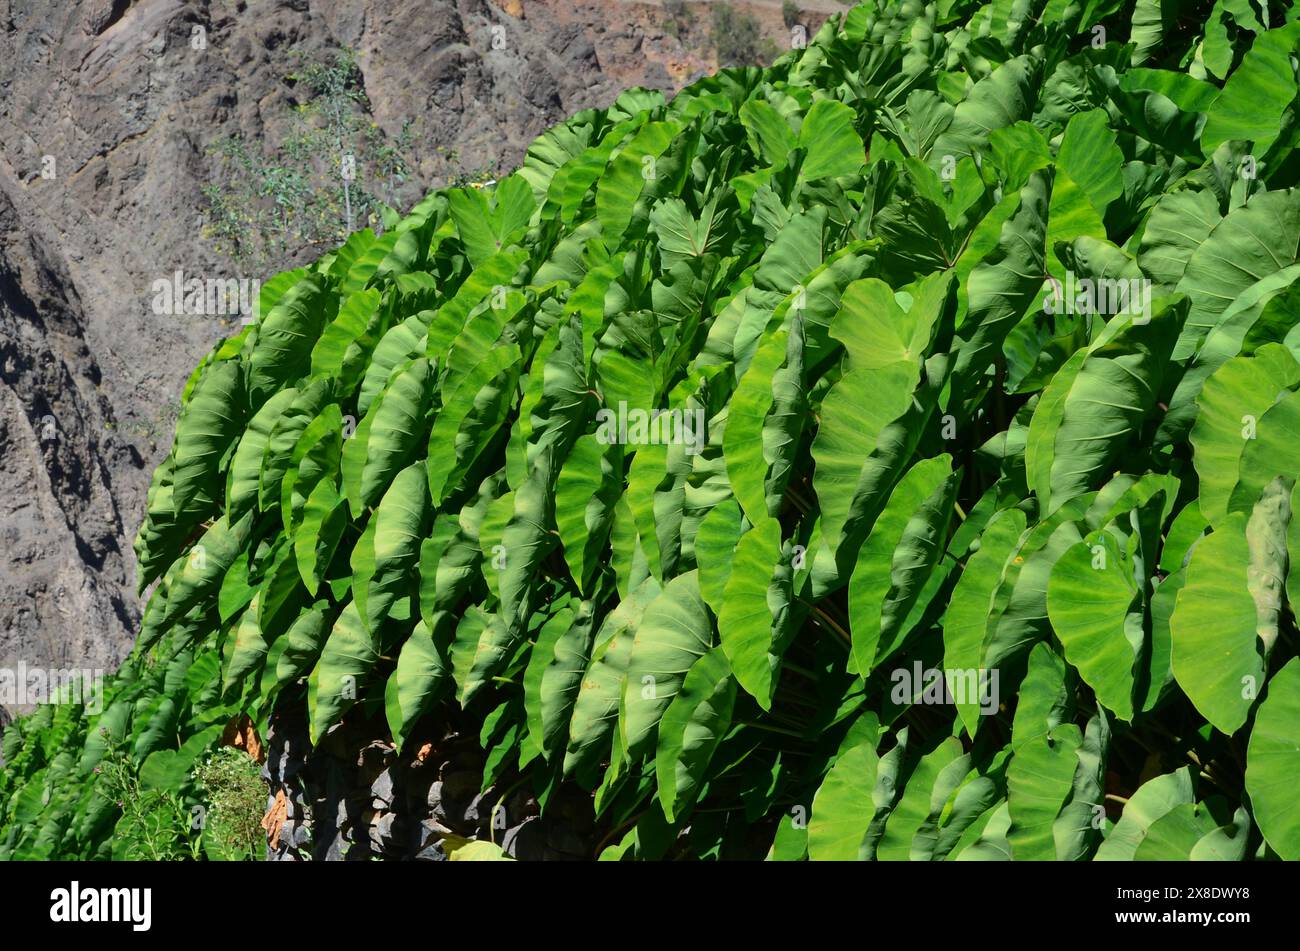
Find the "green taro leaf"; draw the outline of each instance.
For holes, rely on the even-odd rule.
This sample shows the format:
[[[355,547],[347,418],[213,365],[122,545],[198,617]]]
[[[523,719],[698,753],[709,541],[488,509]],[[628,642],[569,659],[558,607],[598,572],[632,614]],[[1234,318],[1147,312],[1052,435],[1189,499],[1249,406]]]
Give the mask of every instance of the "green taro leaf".
[[[445,645],[440,647],[423,621],[419,621],[402,646],[395,669],[389,679],[385,692],[385,710],[388,723],[398,747],[402,746],[420,717],[429,711],[450,674],[450,662]]]
[[[1296,860],[1300,855],[1300,821],[1293,807],[1294,775],[1300,760],[1300,661],[1293,659],[1269,681],[1266,693],[1257,713],[1247,752],[1246,787],[1255,819],[1267,842],[1284,860]]]
[[[174,512],[178,515],[207,509],[220,497],[222,485],[221,466],[224,455],[239,437],[243,424],[246,394],[239,364],[235,361],[222,361],[209,369],[198,382],[177,423],[174,450],[174,468],[171,493]]]
[[[342,611],[329,634],[320,658],[308,679],[308,704],[310,712],[310,730],[313,743],[318,742],[327,729],[339,721],[345,711],[359,699],[363,680],[378,662],[378,652],[372,635],[366,631],[355,602],[349,602]]]
[[[984,639],[993,596],[1007,561],[1012,555],[1026,526],[1025,514],[1017,509],[1010,509],[993,518],[980,537],[978,549],[969,558],[953,592],[944,618],[943,631],[945,669],[951,671],[980,670],[984,657]],[[980,708],[977,698],[957,694],[954,683],[949,683],[949,688],[954,694],[960,718],[970,736],[974,737],[978,728]],[[956,680],[955,672],[949,679]]]
[[[717,647],[693,664],[680,689],[666,710],[660,723],[655,760],[659,799],[669,822],[692,805],[704,780],[710,761],[730,726],[736,697],[736,685],[725,658]]]
[[[268,396],[287,382],[305,374],[309,370],[312,352],[324,328],[334,317],[338,307],[338,295],[324,282],[317,277],[305,277],[280,298],[256,326],[255,344],[250,354],[248,384],[253,405],[260,405]]]
[[[1053,444],[1049,475],[1052,509],[1097,485],[1125,447],[1135,439],[1145,416],[1154,405],[1162,382],[1163,369],[1182,323],[1183,308],[1177,298],[1154,305],[1149,319],[1132,313],[1112,320],[1089,350],[1061,405],[1061,419]]]
[[[392,381],[376,400],[350,440],[345,443],[342,468],[345,493],[354,519],[359,518],[365,509],[375,504],[396,473],[406,468],[416,448],[423,439],[423,427],[431,390],[432,373],[428,360],[419,358],[396,370]]]
[[[823,178],[850,175],[863,165],[864,145],[854,126],[855,115],[852,109],[842,103],[826,99],[815,102],[803,119],[798,138],[798,146],[806,150],[807,155],[800,169],[800,177],[810,182]]]
[[[1134,714],[1133,697],[1137,661],[1143,644],[1142,599],[1129,553],[1122,549],[1111,532],[1101,531],[1089,535],[1065,551],[1052,570],[1047,592],[1048,614],[1068,659],[1095,692],[1098,700],[1123,720],[1132,720]]]
[[[1238,514],[1226,518],[1220,527],[1197,543],[1187,569],[1187,580],[1178,594],[1170,625],[1172,640],[1172,668],[1177,682],[1203,716],[1223,733],[1232,734],[1243,725],[1263,684],[1265,672],[1256,631],[1258,621],[1255,602],[1247,586],[1250,551],[1244,515]]]
[[[1260,437],[1260,422],[1285,390],[1300,381],[1300,364],[1280,345],[1270,345],[1260,349],[1253,357],[1236,357],[1225,362],[1206,381],[1196,400],[1198,411],[1190,436],[1194,452],[1193,459],[1200,482],[1199,508],[1209,525],[1220,525],[1226,518],[1237,483],[1248,441]],[[1280,438],[1279,426],[1269,426],[1263,433],[1273,441]],[[1270,457],[1278,458],[1275,450]]]
[[[807,829],[807,845],[809,858],[815,861],[835,860],[856,861],[873,815],[871,793],[876,784],[879,759],[872,743],[861,743],[839,755],[819,787],[813,801]]]
[[[1158,776],[1145,782],[1129,799],[1119,820],[1098,849],[1094,859],[1098,861],[1131,861],[1150,828],[1158,820],[1179,806],[1193,802],[1193,787],[1190,770],[1185,767],[1175,772]]]
[[[717,621],[722,651],[741,686],[766,709],[770,707],[780,670],[782,645],[781,617],[790,610],[790,591],[774,578],[783,557],[779,524],[775,520],[765,517],[750,530],[741,535],[736,545],[728,579],[720,599],[721,608]],[[665,804],[665,813],[672,810]]]
[[[636,629],[628,658],[619,725],[623,746],[633,760],[651,748],[657,726],[666,709],[678,692],[690,668],[713,644],[712,620],[700,593],[697,572],[692,571],[671,580],[649,606]]]
[[[958,479],[951,469],[951,459],[947,454],[918,463],[903,477],[858,554],[858,562],[849,586],[849,609],[854,655],[858,670],[865,676],[896,647],[905,632],[902,627],[945,547],[947,526],[952,513],[952,500]]]

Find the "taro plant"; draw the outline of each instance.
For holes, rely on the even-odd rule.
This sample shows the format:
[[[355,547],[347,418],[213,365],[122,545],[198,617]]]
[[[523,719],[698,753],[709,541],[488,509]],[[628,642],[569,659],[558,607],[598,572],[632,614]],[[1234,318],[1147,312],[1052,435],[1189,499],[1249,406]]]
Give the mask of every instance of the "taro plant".
[[[1300,858],[1300,666],[1295,609],[1300,600],[1300,441],[1298,16],[1276,3],[1265,20],[1238,21],[1237,7],[1136,2],[878,2],[855,6],[766,69],[724,70],[673,97],[635,89],[544,134],[515,173],[490,187],[435,191],[381,237],[362,230],[316,262],[263,284],[259,322],[217,347],[189,379],[172,453],[155,474],[138,548],[142,587],[156,582],[135,650],[93,718],[65,705],[21,720],[5,734],[0,850],[6,856],[103,855],[115,816],[90,774],[109,746],[128,750],[150,783],[180,785],[232,717],[262,720],[304,683],[314,739],[357,712],[382,711],[397,745],[452,708],[481,723],[490,782],[530,788],[544,816],[561,786],[588,790],[604,858],[999,859]]]

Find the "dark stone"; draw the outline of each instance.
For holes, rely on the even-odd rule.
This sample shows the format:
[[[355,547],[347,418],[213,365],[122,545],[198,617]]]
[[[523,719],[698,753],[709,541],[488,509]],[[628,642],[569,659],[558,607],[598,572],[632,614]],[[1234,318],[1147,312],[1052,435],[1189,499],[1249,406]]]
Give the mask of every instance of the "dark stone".
[[[436,840],[426,847],[421,849],[414,854],[413,858],[418,861],[446,861],[448,857],[443,849],[442,840]]]
[[[429,725],[443,724],[424,741],[399,753],[386,738],[387,725],[381,712],[368,718],[356,707],[312,749],[306,742],[305,698],[300,693],[283,697],[268,730],[269,807],[281,789],[286,793],[287,814],[274,860],[358,861],[374,858],[440,861],[447,859],[445,835],[494,840],[511,854],[530,859],[587,858],[594,843],[590,796],[581,790],[561,787],[550,801],[553,812],[543,821],[533,791],[512,775],[503,776],[499,784],[481,791],[484,758],[473,729],[460,729],[463,712],[445,707]]]
[[[375,850],[382,853],[393,851],[400,853],[400,849],[392,848],[398,844],[398,837],[396,833],[400,831],[400,820],[396,814],[388,812],[376,816],[370,823],[369,828],[370,843]]]
[[[531,817],[518,826],[507,830],[501,841],[503,851],[519,860],[541,860],[546,857],[547,847],[547,839],[544,821],[539,817]]]
[[[394,802],[394,783],[392,771],[385,768],[374,781],[371,785],[371,793],[377,808],[381,805],[388,806]]]

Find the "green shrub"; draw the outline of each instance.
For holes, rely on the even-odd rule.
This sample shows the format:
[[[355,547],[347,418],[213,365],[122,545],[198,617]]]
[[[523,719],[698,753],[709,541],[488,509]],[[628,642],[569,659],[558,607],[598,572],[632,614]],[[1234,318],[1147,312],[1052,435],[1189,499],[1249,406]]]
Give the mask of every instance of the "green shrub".
[[[221,747],[195,769],[195,777],[207,804],[204,831],[212,852],[222,859],[260,859],[265,851],[266,839],[261,823],[267,803],[267,786],[262,780],[259,766],[246,752],[230,747]]]
[[[136,765],[129,755],[115,753],[107,757],[95,768],[100,794],[108,798],[119,814],[114,827],[111,855],[114,860],[171,861],[200,858],[200,834],[193,807],[175,791],[148,787],[140,782]]]
[[[158,579],[133,655],[107,687],[103,713],[46,707],[6,731],[0,790],[0,857],[102,857],[121,822],[93,770],[109,754],[145,787],[193,796],[195,767],[236,714],[263,723],[283,693],[306,697],[314,740],[349,715],[382,712],[397,744],[459,707],[482,724],[487,783],[530,791],[546,814],[575,787],[590,793],[604,858],[1148,859],[1300,857],[1291,785],[1300,771],[1299,563],[1297,292],[1300,203],[1293,65],[1300,24],[1221,33],[1222,20],[1139,20],[1132,4],[1043,15],[1045,2],[1005,25],[966,4],[945,13],[884,1],[857,7],[767,69],[726,71],[674,97],[635,89],[540,136],[518,171],[492,186],[434,192],[380,238],[366,229],[314,263],[264,283],[260,321],[213,350],[187,383],[173,451],[155,474],[137,547],[143,587]]]
[[[305,247],[331,247],[361,225],[379,226],[410,172],[408,157],[414,142],[414,125],[408,121],[393,141],[388,140],[370,117],[370,106],[353,53],[344,49],[327,58],[311,58],[295,50],[296,69],[286,77],[300,97],[288,116],[290,131],[281,143],[249,143],[238,137],[222,139],[211,147],[226,169],[223,179],[203,187],[208,219],[205,232],[219,250],[240,263],[263,267],[285,260]]]
[[[760,23],[753,15],[738,12],[727,2],[719,2],[712,5],[712,24],[710,38],[722,66],[744,66],[757,65],[772,61],[778,52],[771,40],[762,36]]]
[[[671,35],[680,39],[694,23],[694,18],[686,4],[685,0],[664,0],[663,7],[667,18],[664,25],[665,31]]]

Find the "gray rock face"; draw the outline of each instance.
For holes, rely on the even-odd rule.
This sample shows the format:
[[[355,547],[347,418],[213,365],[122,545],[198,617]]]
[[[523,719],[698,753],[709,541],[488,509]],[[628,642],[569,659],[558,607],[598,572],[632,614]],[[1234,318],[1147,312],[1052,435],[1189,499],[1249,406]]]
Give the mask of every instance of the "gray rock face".
[[[123,551],[124,527],[114,490],[114,473],[138,471],[143,464],[139,454],[108,427],[113,412],[99,385],[103,374],[85,339],[82,303],[68,277],[67,263],[56,242],[42,240],[32,224],[37,214],[0,160],[0,483],[6,490],[0,493],[0,667],[18,672],[22,665],[58,669],[115,667],[128,644],[121,633],[133,623],[136,611],[129,559]],[[19,712],[43,697],[16,698],[13,707]]]

